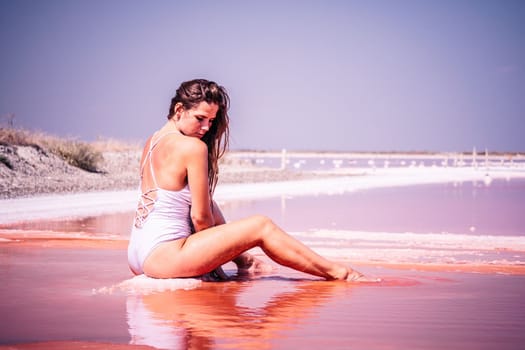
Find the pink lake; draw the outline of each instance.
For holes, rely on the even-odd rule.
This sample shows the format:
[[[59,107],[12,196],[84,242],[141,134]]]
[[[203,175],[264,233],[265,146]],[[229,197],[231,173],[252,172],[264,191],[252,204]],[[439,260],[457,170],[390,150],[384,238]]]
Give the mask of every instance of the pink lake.
[[[316,349],[322,347],[334,349],[521,349],[525,341],[525,315],[523,298],[525,294],[524,251],[524,222],[521,214],[524,202],[524,182],[500,180],[487,187],[479,183],[450,184],[361,191],[343,195],[299,197],[229,203],[223,207],[227,218],[233,219],[254,213],[267,214],[293,234],[324,254],[346,262],[371,275],[382,277],[384,282],[374,285],[353,285],[345,283],[320,281],[284,268],[271,275],[252,279],[240,278],[226,283],[204,283],[196,289],[145,293],[115,290],[111,293],[98,293],[101,287],[113,286],[132,277],[127,267],[125,247],[131,213],[120,213],[86,218],[19,223],[1,227],[1,236],[20,239],[0,242],[0,288],[2,324],[0,343],[17,348],[67,348],[85,346],[102,349],[121,346],[146,345],[160,349],[208,349],[237,348]],[[235,271],[226,265],[229,275]]]

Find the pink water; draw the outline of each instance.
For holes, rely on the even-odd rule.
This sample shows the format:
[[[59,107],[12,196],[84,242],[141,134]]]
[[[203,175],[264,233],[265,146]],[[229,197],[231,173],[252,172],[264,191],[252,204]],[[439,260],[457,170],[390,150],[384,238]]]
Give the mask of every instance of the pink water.
[[[190,349],[249,348],[310,349],[326,347],[334,349],[521,349],[525,341],[525,309],[523,299],[525,292],[525,275],[517,274],[452,272],[454,268],[477,263],[523,265],[523,181],[492,182],[491,187],[482,187],[478,184],[442,185],[367,191],[339,196],[301,197],[262,201],[232,203],[223,209],[230,219],[256,212],[265,213],[324,254],[352,261],[360,261],[374,254],[374,258],[358,268],[366,273],[382,277],[385,281],[376,285],[357,285],[319,281],[284,268],[272,275],[223,283],[205,283],[197,289],[140,294],[116,290],[113,294],[93,293],[101,287],[111,286],[132,277],[127,267],[125,248],[103,247],[108,238],[127,238],[132,213],[125,213],[66,221],[58,220],[10,225],[25,232],[37,230],[53,230],[56,237],[65,238],[59,246],[43,240],[29,244],[0,242],[0,314],[2,318],[0,344],[39,342],[51,340],[105,342],[121,344],[146,344],[157,348]],[[101,239],[101,247],[89,248],[67,238],[82,232]],[[381,267],[385,261],[408,262],[414,268],[394,269]],[[432,271],[422,268],[428,264],[444,263]],[[444,260],[444,256],[453,257],[454,261]]]
[[[386,282],[373,286],[353,286],[347,283],[312,281],[309,277],[284,269],[277,274],[258,279],[223,283],[206,283],[196,290],[163,292],[149,295],[137,295],[118,292],[111,294],[92,294],[92,289],[128,278],[129,274],[123,263],[125,252],[121,250],[39,249],[20,248],[1,249],[0,292],[3,302],[0,307],[3,317],[0,339],[3,344],[53,340],[71,341],[76,340],[121,343],[147,344],[159,348],[278,348],[287,349],[328,347],[335,349],[443,349],[519,349],[525,340],[523,329],[525,318],[522,299],[525,283],[525,276],[484,275],[461,273],[399,271],[365,267],[365,272],[382,276]]]
[[[363,190],[351,193],[336,195],[305,196],[228,202],[221,205],[221,209],[228,220],[233,220],[256,214],[266,214],[288,231],[307,231],[317,229],[330,229],[375,232],[450,233],[457,234],[509,236],[525,236],[525,216],[522,211],[525,206],[525,179],[495,180],[488,186],[480,182],[451,183],[393,188]],[[4,225],[0,224],[0,228],[52,230],[63,232],[84,232],[102,236],[110,234],[128,238],[130,225],[134,214],[130,212],[119,212],[98,216],[27,222]]]
[[[233,203],[223,207],[223,211],[228,218],[235,219],[255,213],[264,213],[271,217],[288,230],[295,231],[332,228],[342,230],[355,230],[377,232],[454,233],[460,234],[525,236],[525,216],[523,212],[525,205],[525,180],[514,179],[509,181],[503,180],[495,180],[488,186],[481,182],[450,183],[381,189],[372,189],[337,195],[327,195],[271,199]]]
[[[523,329],[525,318],[522,299],[525,283],[525,276],[486,275],[455,273],[413,272],[368,268],[367,272],[382,276],[386,281],[378,286],[354,286],[344,283],[312,281],[309,277],[284,269],[278,274],[250,281],[219,283],[208,283],[198,290],[166,292],[143,296],[123,293],[107,294],[92,294],[92,288],[113,284],[130,276],[123,262],[126,253],[121,250],[66,249],[14,247],[0,250],[2,284],[0,290],[3,302],[0,309],[4,318],[0,334],[2,343],[11,343],[52,340],[86,340],[122,343],[153,340],[160,349],[167,344],[180,344],[181,349],[188,348],[189,343],[196,342],[209,348],[233,347],[244,348],[249,344],[256,348],[316,348],[323,346],[342,349],[351,344],[353,348],[384,349],[422,348],[427,349],[518,349],[525,340]],[[138,303],[142,304],[142,310],[132,306]]]

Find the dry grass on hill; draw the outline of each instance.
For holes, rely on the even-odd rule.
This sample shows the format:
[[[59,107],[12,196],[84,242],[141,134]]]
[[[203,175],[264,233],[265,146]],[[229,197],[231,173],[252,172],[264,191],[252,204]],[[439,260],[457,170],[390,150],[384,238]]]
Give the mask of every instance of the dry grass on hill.
[[[53,136],[44,133],[12,128],[0,128],[0,198],[8,198],[47,193],[129,189],[137,185],[137,175],[140,152],[139,146],[113,140],[99,140],[92,143],[88,143],[72,139],[66,139]]]
[[[104,140],[100,140],[90,143],[83,142],[73,139],[61,138],[40,132],[31,131],[23,129],[11,128],[0,128],[0,145],[5,147],[12,146],[31,147],[45,154],[52,154],[57,156],[73,166],[91,172],[101,172],[104,160],[103,155],[104,152],[120,152],[134,150],[139,150],[138,146],[124,143],[120,141],[108,139]],[[0,155],[0,162],[3,162],[6,166],[10,166],[9,159],[4,155]]]

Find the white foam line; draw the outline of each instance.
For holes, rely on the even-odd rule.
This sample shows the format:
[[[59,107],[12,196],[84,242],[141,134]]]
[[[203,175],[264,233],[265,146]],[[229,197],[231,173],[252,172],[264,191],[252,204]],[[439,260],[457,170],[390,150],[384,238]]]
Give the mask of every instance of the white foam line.
[[[301,240],[316,238],[320,238],[323,240],[311,240],[308,245],[319,245],[323,246],[349,244],[353,247],[361,248],[375,248],[383,246],[404,248],[408,249],[414,247],[429,249],[437,248],[442,249],[496,250],[508,250],[525,252],[525,236],[507,236],[485,235],[480,236],[454,233],[438,233],[388,232],[373,232],[342,230],[315,230],[304,233],[291,233],[298,236],[305,237]]]
[[[136,190],[131,191],[96,192],[39,196],[33,197],[9,199],[0,201],[0,222],[1,224],[26,220],[33,220],[63,217],[78,217],[83,216],[98,215],[110,212],[125,211],[133,210],[136,199],[138,194]]]
[[[169,290],[173,291],[178,290],[189,290],[197,288],[202,285],[202,280],[194,278],[183,278],[163,279],[151,278],[144,275],[139,275],[126,280],[116,285],[108,287],[103,287],[91,290],[93,294],[112,294],[116,291],[122,291],[131,294],[149,294],[153,292],[159,292]]]
[[[461,264],[472,263],[516,265],[524,265],[525,251],[525,236],[475,236],[462,234],[412,233],[378,232],[342,231],[321,230],[304,233],[292,233],[319,254],[337,260],[343,260],[367,262],[401,262]]]
[[[391,168],[371,170],[367,174],[360,176],[336,177],[291,181],[259,183],[226,184],[218,186],[215,195],[215,199],[220,202],[247,199],[255,199],[284,196],[292,196],[342,193],[365,189],[450,182],[483,181],[487,179],[486,170],[478,170],[471,168]],[[129,191],[97,192],[39,196],[4,200],[0,200],[0,224],[28,220],[97,215],[110,212],[130,211],[135,208],[138,195],[136,190]],[[504,171],[490,172],[491,179],[502,178],[525,178],[525,172]]]

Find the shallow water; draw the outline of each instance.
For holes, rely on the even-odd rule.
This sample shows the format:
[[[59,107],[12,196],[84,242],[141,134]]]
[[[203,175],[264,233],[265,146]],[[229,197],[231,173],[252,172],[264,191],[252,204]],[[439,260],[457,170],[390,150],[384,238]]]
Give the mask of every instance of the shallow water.
[[[261,214],[267,215],[287,231],[305,231],[325,229],[378,232],[447,233],[462,234],[508,236],[525,236],[525,217],[522,212],[525,207],[525,179],[499,180],[492,181],[489,186],[481,182],[450,183],[430,185],[420,185],[379,189],[371,189],[342,194],[272,198],[268,199],[233,201],[221,204],[221,209],[228,220],[236,220],[250,215]],[[85,232],[96,236],[110,234],[128,238],[133,216],[133,212],[118,212],[103,215],[78,218],[44,220],[0,225],[1,228],[69,232]]]
[[[479,182],[451,183],[363,190],[344,194],[270,199],[229,203],[222,208],[226,217],[233,220],[256,213],[262,213],[271,217],[289,231],[304,231],[314,229],[329,229],[380,232],[449,233],[481,235],[525,235],[525,217],[522,212],[525,207],[525,180],[519,179],[511,180],[493,180],[489,186]]]
[[[364,262],[405,262],[471,264],[502,264],[520,266],[525,264],[525,217],[522,213],[525,206],[525,179],[495,180],[488,185],[482,182],[451,183],[364,190],[344,194],[274,198],[249,201],[233,201],[222,204],[223,213],[229,221],[255,214],[266,214],[282,227],[321,253],[339,259]],[[86,235],[103,239],[128,239],[133,213],[124,212],[74,219],[39,221],[14,224],[3,226],[13,229],[52,231],[61,236]]]
[[[129,277],[129,273],[121,261],[126,258],[123,250],[66,249],[12,247],[0,250],[0,276],[4,282],[0,286],[0,295],[5,302],[0,305],[0,313],[5,316],[0,333],[0,344],[47,341],[52,340],[71,341],[75,340],[148,345],[161,349],[279,348],[287,349],[328,347],[332,349],[405,349],[519,349],[525,339],[522,329],[525,319],[522,304],[525,276],[513,276],[436,272],[418,272],[390,270],[379,268],[364,268],[363,272],[383,276],[385,282],[375,285],[353,285],[342,282],[320,281],[284,268],[274,275],[222,283],[205,283],[195,290],[180,290],[146,294],[126,293],[117,291],[112,294],[92,293],[93,288],[110,285]]]
[[[351,261],[413,262],[448,264],[504,264],[518,266],[525,266],[525,217],[522,212],[525,207],[525,180],[494,180],[488,185],[482,182],[453,183],[364,190],[346,194],[272,199],[234,203],[223,207],[224,215],[230,219],[237,219],[253,213],[261,213],[273,218],[276,222],[322,254]]]
[[[0,241],[0,314],[4,316],[0,333],[0,344],[39,342],[51,340],[71,341],[76,340],[148,345],[162,349],[278,348],[287,349],[328,347],[332,349],[520,349],[525,340],[523,296],[525,292],[525,274],[515,274],[450,272],[466,265],[523,266],[525,246],[524,222],[521,214],[525,197],[525,180],[497,180],[487,186],[481,183],[430,185],[359,191],[343,195],[302,197],[228,203],[222,207],[229,220],[260,212],[270,216],[281,225],[323,255],[354,264],[365,273],[383,278],[383,282],[375,285],[359,285],[320,281],[284,268],[271,275],[222,283],[204,283],[195,289],[145,293],[137,293],[115,289],[112,293],[97,293],[130,278],[124,247],[103,248],[109,239],[127,239],[132,216],[129,212],[87,218],[33,222],[8,226],[22,230],[16,234],[32,231],[34,236],[51,234],[62,239],[61,246],[46,240],[29,245]],[[101,248],[85,247],[68,238],[79,237],[102,238]],[[412,269],[389,269],[387,263],[408,264]],[[436,267],[434,271],[425,270],[425,264]],[[227,264],[227,271],[231,276],[236,272]]]
[[[481,278],[448,274],[444,276],[431,274],[404,277],[404,285],[355,287],[339,283],[263,279],[256,282],[231,284],[209,287],[190,293],[180,291],[163,293],[147,297],[128,297],[128,318],[134,338],[144,345],[153,342],[160,348],[171,348],[177,340],[183,349],[193,340],[219,348],[225,347],[244,348],[312,348],[327,347],[341,349],[353,348],[374,349],[392,348],[397,349],[415,348],[438,349],[446,348],[465,349],[509,349],[518,346],[525,337],[519,333],[524,320],[524,314],[514,308],[524,281],[523,277],[509,278]],[[154,328],[165,337],[155,338],[148,332],[141,336],[141,330]],[[486,306],[480,315],[479,304]],[[505,286],[495,287],[504,282]]]

